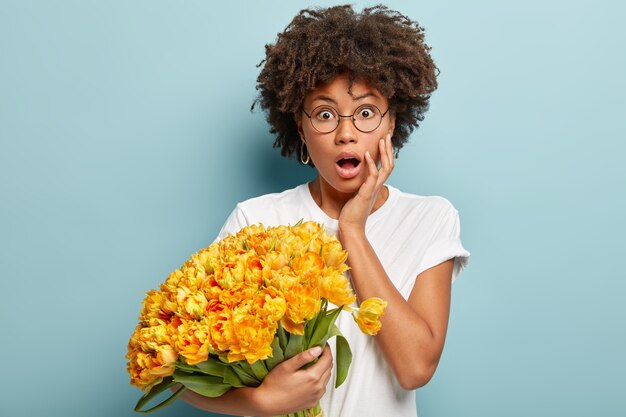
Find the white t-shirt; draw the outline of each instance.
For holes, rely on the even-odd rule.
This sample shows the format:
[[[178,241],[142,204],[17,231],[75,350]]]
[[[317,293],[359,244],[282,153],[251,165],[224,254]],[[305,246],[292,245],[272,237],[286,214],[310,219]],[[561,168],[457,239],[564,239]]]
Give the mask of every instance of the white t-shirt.
[[[366,235],[391,280],[406,300],[409,296],[417,276],[422,272],[447,260],[455,258],[452,276],[453,282],[468,261],[469,254],[461,244],[458,212],[449,201],[441,197],[411,195],[388,185],[389,197],[382,206],[368,217],[366,224]],[[349,313],[339,314],[337,324],[349,343],[354,357],[346,380],[339,389],[334,389],[334,375],[332,376],[326,393],[321,402],[326,417],[375,416],[413,417],[417,416],[414,392],[401,389],[372,336],[363,335]],[[327,232],[337,235],[338,221],[325,214],[312,198],[307,183],[283,192],[265,195],[239,203],[230,215],[219,234],[220,239],[248,225],[261,223],[265,226],[294,225],[300,220],[317,222],[324,225]]]

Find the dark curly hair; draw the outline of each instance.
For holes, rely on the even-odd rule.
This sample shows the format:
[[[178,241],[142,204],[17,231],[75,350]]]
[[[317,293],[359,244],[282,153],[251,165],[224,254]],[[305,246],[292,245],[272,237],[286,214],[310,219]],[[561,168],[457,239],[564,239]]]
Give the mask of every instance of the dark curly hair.
[[[271,127],[270,132],[277,136],[273,146],[281,149],[281,154],[288,157],[300,151],[301,143],[293,113],[301,111],[305,95],[321,83],[328,82],[348,70],[351,84],[358,78],[363,78],[375,87],[387,98],[396,117],[394,134],[392,142],[397,152],[406,142],[411,132],[418,126],[429,106],[430,95],[437,87],[438,70],[430,55],[430,47],[425,44],[423,28],[407,17],[382,5],[364,9],[361,13],[356,13],[349,4],[335,7],[302,10],[278,37],[276,43],[266,45],[266,57],[258,66],[263,67],[257,79],[258,97],[252,105],[252,110],[258,102],[266,114],[267,120]]]

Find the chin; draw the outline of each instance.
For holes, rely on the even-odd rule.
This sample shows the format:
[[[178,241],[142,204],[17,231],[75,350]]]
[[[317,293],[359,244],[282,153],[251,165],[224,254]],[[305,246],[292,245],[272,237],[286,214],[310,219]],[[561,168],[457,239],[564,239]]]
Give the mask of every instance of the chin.
[[[354,194],[358,192],[365,180],[358,177],[353,178],[348,180],[340,178],[336,180],[336,182],[330,184],[332,188],[342,193],[347,194]]]

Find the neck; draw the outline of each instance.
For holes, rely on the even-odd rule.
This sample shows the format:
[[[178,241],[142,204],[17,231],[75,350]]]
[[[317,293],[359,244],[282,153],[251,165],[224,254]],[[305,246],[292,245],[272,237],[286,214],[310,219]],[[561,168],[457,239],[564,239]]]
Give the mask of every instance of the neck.
[[[310,192],[314,200],[323,212],[333,219],[338,219],[342,209],[346,203],[354,197],[359,192],[347,193],[343,193],[335,189],[331,186],[318,175],[309,185]],[[383,186],[379,193],[370,213],[371,214],[382,206],[388,198],[388,190],[386,186]]]

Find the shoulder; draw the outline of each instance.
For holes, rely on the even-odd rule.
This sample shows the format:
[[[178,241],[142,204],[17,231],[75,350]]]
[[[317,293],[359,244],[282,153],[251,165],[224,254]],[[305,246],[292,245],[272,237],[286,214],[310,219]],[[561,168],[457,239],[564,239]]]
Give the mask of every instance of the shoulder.
[[[302,210],[307,185],[305,184],[277,193],[271,193],[248,199],[238,203],[227,219],[217,238],[222,238],[229,233],[234,233],[243,227],[254,224],[262,224],[266,226],[274,226],[282,224],[295,224],[299,220],[308,216],[304,215]]]
[[[265,194],[245,200],[237,204],[237,209],[244,213],[253,213],[262,212],[269,208],[273,209],[282,205],[289,206],[297,204],[301,201],[301,194],[303,191],[303,187],[307,186],[306,184],[302,184],[295,187],[281,192]]]
[[[452,203],[447,199],[441,196],[431,195],[418,195],[405,192],[393,187],[389,186],[390,195],[394,196],[395,202],[393,209],[400,214],[404,213],[407,214],[431,217],[440,217],[448,215],[457,215],[458,212]]]

